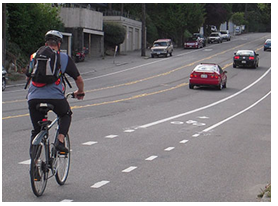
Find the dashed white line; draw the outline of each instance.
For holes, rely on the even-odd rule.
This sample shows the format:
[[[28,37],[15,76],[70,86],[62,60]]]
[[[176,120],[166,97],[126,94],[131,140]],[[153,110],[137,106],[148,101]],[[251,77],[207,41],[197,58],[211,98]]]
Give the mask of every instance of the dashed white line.
[[[95,188],[96,189],[101,187],[109,183],[110,181],[103,180],[103,181],[98,182],[91,186],[91,188]]]
[[[60,202],[70,202],[74,201],[69,199],[65,199]]]
[[[128,129],[123,131],[126,133],[130,133],[136,131],[133,129]]]
[[[123,170],[122,171],[122,172],[127,173],[128,173],[136,169],[138,167],[134,166],[131,166]]]
[[[105,136],[105,138],[109,138],[112,139],[116,137],[118,137],[118,135],[107,135],[109,136]]]
[[[155,155],[151,156],[145,159],[145,160],[150,161],[151,161],[157,158],[159,156],[153,156]]]
[[[24,161],[17,163],[20,164],[29,165],[31,162],[30,158],[29,160]]]
[[[179,142],[182,144],[184,144],[188,142],[190,140],[183,140]]]
[[[176,147],[169,147],[165,149],[163,150],[165,151],[170,151],[174,149]]]
[[[200,134],[197,133],[197,134],[192,135],[192,137],[198,137]]]
[[[97,144],[97,142],[93,141],[89,141],[81,144],[84,145],[90,145]]]

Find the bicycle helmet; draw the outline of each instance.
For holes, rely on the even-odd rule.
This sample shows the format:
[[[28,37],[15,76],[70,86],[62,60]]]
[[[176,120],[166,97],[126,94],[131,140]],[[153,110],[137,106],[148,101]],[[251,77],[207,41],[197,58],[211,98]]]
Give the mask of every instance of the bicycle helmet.
[[[62,43],[63,39],[63,36],[59,31],[55,30],[52,30],[48,31],[45,35],[45,41],[54,40],[54,41]]]

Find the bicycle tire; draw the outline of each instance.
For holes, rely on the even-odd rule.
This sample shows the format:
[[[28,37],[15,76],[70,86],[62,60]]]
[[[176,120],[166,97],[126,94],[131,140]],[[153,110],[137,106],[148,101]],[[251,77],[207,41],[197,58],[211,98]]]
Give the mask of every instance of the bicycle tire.
[[[67,179],[69,173],[70,165],[70,142],[69,135],[66,135],[64,139],[66,148],[68,148],[69,151],[68,154],[64,155],[65,154],[59,154],[61,153],[57,152],[56,157],[57,164],[56,173],[55,177],[58,184],[60,185],[64,185]]]
[[[33,193],[38,197],[42,195],[44,192],[47,184],[48,176],[48,169],[46,163],[46,147],[44,143],[39,144],[41,145],[32,145],[32,153],[31,158],[30,171],[31,185]]]

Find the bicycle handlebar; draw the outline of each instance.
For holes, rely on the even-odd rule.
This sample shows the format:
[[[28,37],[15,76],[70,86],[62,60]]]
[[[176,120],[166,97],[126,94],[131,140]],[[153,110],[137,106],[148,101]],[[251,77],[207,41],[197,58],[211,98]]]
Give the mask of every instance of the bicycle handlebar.
[[[75,98],[74,92],[71,92],[67,94],[66,97],[66,98],[70,98],[68,97],[71,96],[71,98]],[[77,94],[78,98],[79,97],[85,96],[85,93],[81,93],[83,94]]]

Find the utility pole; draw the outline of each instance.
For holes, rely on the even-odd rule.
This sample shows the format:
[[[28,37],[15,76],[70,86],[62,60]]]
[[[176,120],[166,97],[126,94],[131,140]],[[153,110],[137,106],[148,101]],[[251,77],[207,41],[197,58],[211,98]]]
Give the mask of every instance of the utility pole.
[[[144,3],[142,3],[142,33],[141,37],[142,35],[141,46],[141,56],[146,56],[146,4]]]
[[[6,67],[5,66],[6,52],[6,3],[3,3],[2,6],[2,66]]]

